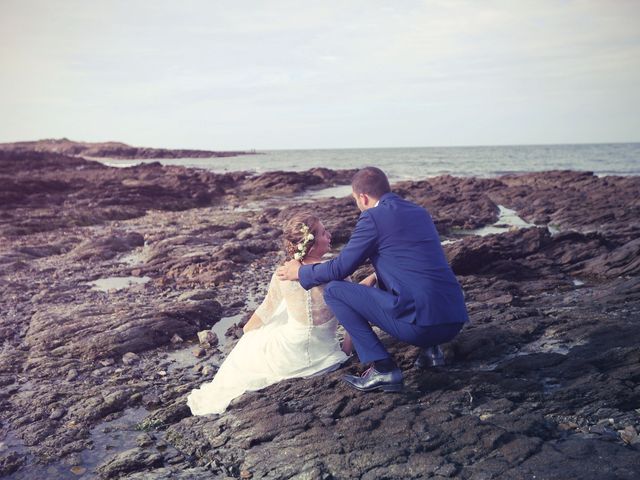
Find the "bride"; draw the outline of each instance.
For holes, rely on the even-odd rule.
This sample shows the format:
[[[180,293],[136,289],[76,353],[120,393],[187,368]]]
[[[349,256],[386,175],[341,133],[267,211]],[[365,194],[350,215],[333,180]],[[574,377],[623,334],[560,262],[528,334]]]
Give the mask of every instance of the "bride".
[[[323,286],[318,286],[306,291],[296,282],[278,280],[274,272],[266,297],[244,327],[244,334],[221,366],[213,380],[192,391],[186,402],[194,415],[201,415],[224,412],[231,401],[245,392],[258,390],[287,378],[304,377],[321,374],[337,369],[348,357],[352,349],[351,341],[347,334],[341,348],[336,332],[338,322],[323,300]],[[331,236],[316,216],[309,214],[297,214],[284,224],[283,233],[285,251],[288,259],[294,258],[305,264],[320,263],[323,255],[329,251]]]

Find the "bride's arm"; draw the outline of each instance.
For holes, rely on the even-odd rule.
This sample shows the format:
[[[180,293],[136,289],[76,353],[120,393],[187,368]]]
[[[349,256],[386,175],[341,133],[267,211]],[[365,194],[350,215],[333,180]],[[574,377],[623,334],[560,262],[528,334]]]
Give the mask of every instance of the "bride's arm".
[[[342,344],[341,348],[343,352],[347,355],[351,355],[353,350],[353,346],[351,338],[349,333],[345,331],[345,335]]]
[[[243,328],[244,333],[252,330],[257,329],[268,323],[282,300],[282,293],[279,287],[279,282],[274,274],[271,279],[266,297],[250,318]]]
[[[258,329],[259,328],[263,326],[264,324],[259,316],[255,313],[254,312],[243,328],[243,332],[246,333],[252,330]]]
[[[377,277],[375,272],[365,278],[361,281],[359,283],[366,286],[371,287],[375,286],[377,281]]]

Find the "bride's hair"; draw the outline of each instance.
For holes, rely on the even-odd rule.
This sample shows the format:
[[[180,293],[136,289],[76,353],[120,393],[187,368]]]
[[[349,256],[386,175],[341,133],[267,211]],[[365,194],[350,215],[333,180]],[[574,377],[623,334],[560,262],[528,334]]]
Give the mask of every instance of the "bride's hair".
[[[308,212],[301,212],[294,215],[285,222],[283,229],[284,250],[288,258],[293,259],[295,254],[299,252],[298,245],[304,242],[305,233],[302,231],[305,224],[309,229],[309,232],[316,235],[318,225],[320,221],[318,217]],[[306,240],[305,256],[315,244],[315,238],[312,240]],[[300,260],[304,258],[303,256]]]

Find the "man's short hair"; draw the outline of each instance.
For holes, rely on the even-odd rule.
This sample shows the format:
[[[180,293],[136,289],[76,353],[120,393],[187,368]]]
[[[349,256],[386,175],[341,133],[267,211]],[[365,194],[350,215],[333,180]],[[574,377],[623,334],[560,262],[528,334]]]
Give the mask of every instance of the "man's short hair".
[[[386,193],[391,191],[388,179],[385,173],[380,169],[376,167],[366,167],[358,171],[353,177],[351,185],[353,190],[356,194],[366,194],[375,198],[379,199]]]

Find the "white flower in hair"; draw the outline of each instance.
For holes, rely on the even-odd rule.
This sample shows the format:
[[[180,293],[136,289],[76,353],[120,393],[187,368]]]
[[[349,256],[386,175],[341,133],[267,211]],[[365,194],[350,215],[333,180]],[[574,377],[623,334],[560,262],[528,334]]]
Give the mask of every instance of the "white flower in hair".
[[[310,234],[310,229],[304,222],[301,226],[300,231],[303,235],[302,241],[296,245],[297,251],[293,256],[295,260],[301,261],[307,254],[308,245],[315,237],[311,232]]]

